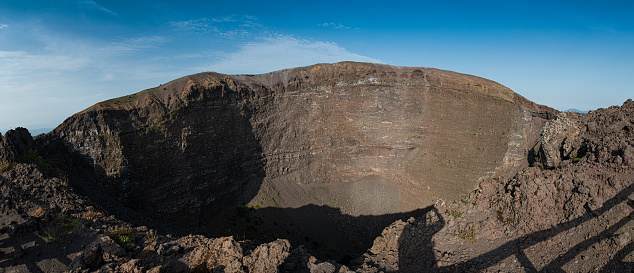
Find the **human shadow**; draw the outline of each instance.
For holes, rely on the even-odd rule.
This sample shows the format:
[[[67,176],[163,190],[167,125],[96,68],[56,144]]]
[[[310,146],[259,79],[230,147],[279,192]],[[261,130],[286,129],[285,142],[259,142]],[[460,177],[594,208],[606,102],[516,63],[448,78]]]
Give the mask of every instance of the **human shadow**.
[[[484,270],[494,265],[511,256],[515,256],[523,269],[528,272],[564,272],[562,267],[573,260],[578,255],[603,239],[611,237],[622,227],[634,219],[634,212],[624,217],[619,221],[606,228],[597,234],[588,238],[568,249],[568,251],[549,262],[539,271],[524,252],[529,248],[539,243],[547,240],[559,234],[579,226],[586,222],[601,216],[605,214],[616,206],[624,202],[634,209],[634,202],[627,197],[634,192],[634,184],[632,184],[604,203],[603,206],[595,210],[591,210],[587,207],[587,212],[581,216],[572,220],[564,222],[545,230],[534,232],[508,242],[493,250],[468,260],[439,269],[440,271],[453,272],[468,268],[478,271]],[[611,260],[601,268],[601,272],[629,272],[627,270],[632,268],[632,263],[624,261],[625,256],[634,250],[634,243],[630,243],[614,254]]]
[[[27,233],[19,235],[19,239],[16,239],[16,234],[7,237],[6,239],[0,240],[0,246],[3,250],[9,252],[4,254],[9,259],[4,259],[0,255],[0,268],[19,271],[19,268],[23,267],[29,272],[36,273],[45,272],[39,264],[46,261],[50,263],[58,263],[66,265],[70,264],[71,260],[65,255],[60,255],[64,241],[49,243],[31,233]],[[48,243],[47,247],[35,247],[38,245],[43,245]],[[52,262],[48,260],[54,260],[57,262]]]
[[[438,270],[437,263],[434,251],[434,245],[433,236],[443,228],[446,224],[443,218],[434,206],[430,206],[429,208],[425,209],[423,214],[413,221],[407,223],[399,238],[399,250],[398,248],[399,257],[398,272],[433,272]]]

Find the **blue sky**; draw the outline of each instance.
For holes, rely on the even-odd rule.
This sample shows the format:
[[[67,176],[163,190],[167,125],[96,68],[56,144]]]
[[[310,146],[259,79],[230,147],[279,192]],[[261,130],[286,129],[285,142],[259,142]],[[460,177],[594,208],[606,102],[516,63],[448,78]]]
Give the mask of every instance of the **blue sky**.
[[[595,1],[339,1],[181,1],[19,0],[0,0],[0,133],[20,125],[31,129],[56,127],[67,117],[100,101],[140,91],[186,75],[206,71],[213,71],[230,74],[246,73],[253,74],[323,62],[354,61],[378,62],[394,65],[435,67],[488,78],[505,85],[529,99],[561,110],[576,108],[583,110],[621,104],[634,93],[634,27],[634,2],[613,0]]]

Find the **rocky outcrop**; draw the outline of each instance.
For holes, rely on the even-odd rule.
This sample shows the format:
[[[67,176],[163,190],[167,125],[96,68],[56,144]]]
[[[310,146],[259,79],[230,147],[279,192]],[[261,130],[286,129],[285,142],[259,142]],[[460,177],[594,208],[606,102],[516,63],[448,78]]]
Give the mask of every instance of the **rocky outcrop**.
[[[608,200],[630,185],[629,176],[623,174],[630,171],[634,166],[634,132],[634,102],[628,100],[620,107],[614,107],[592,111],[586,115],[574,113],[561,113],[556,120],[548,122],[542,130],[541,138],[532,155],[536,155],[535,165],[546,167],[553,170],[546,171],[541,168],[531,168],[523,170],[505,183],[504,196],[495,207],[498,207],[499,217],[525,231],[534,231],[550,227],[564,220],[570,220],[581,216],[588,212],[597,210]],[[494,182],[484,187],[500,187]]]
[[[542,128],[540,141],[530,150],[529,159],[533,165],[551,169],[559,166],[563,160],[578,158],[583,156],[585,152],[585,147],[581,141],[577,138],[580,132],[580,128],[577,123],[577,114],[570,112],[562,112],[552,121],[545,124]]]
[[[0,162],[21,162],[23,158],[30,150],[34,149],[34,144],[33,139],[31,135],[28,130],[24,128],[18,127],[18,128],[10,130],[6,133],[4,137],[0,134]]]

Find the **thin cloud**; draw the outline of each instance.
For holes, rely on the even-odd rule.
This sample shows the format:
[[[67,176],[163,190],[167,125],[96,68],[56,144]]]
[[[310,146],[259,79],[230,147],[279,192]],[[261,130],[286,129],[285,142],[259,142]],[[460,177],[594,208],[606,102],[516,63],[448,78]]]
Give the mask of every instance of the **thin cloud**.
[[[166,43],[170,41],[170,39],[166,37],[160,36],[150,36],[146,37],[138,37],[127,39],[122,40],[111,44],[107,49],[117,51],[136,51],[152,49],[158,48],[161,45]]]
[[[0,24],[0,29],[8,28],[9,26],[10,25],[4,24]]]
[[[197,31],[206,31],[210,29],[216,29],[210,26],[210,20],[207,18],[200,18],[198,19],[189,20],[183,21],[176,21],[170,22],[171,25],[176,28],[180,30]]]
[[[319,41],[313,41],[282,35],[267,38],[262,41],[247,43],[240,47],[238,51],[226,54],[222,59],[203,69],[231,74],[256,73],[263,73],[291,67],[295,67],[309,65],[317,63],[328,63],[344,61],[381,62],[380,60],[375,59],[350,52],[335,43]]]
[[[317,25],[328,28],[339,29],[348,29],[352,28],[350,27],[345,26],[340,23],[322,23]]]
[[[215,34],[215,35],[227,38],[242,38],[257,33],[262,32],[267,28],[257,22],[257,18],[253,16],[243,15],[239,16],[232,15],[213,18],[200,18],[182,21],[173,21],[169,24],[178,31],[185,31],[209,33]]]
[[[21,71],[39,71],[43,72],[48,71],[64,71],[80,69],[88,64],[90,60],[80,57],[67,55],[47,54],[33,54],[22,51],[0,51],[0,72],[0,78],[4,75],[14,75]]]
[[[118,14],[108,9],[92,0],[81,0],[83,1],[79,1],[78,3],[88,8],[99,10],[106,13],[113,15],[117,15]]]
[[[226,22],[235,22],[236,20],[234,16],[225,16],[223,17],[213,18],[210,20],[217,23]]]

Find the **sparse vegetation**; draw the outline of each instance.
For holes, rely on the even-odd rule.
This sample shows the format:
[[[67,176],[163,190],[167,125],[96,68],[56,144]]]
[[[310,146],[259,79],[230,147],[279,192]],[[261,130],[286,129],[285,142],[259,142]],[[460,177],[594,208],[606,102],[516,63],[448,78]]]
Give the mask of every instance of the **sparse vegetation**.
[[[60,180],[60,185],[63,187],[68,187],[69,185],[69,179],[67,175],[68,174],[64,174],[59,178]]]
[[[580,159],[579,157],[575,157],[572,161],[574,163],[578,162]]]
[[[113,99],[106,101],[108,103],[112,103],[117,105],[120,104],[130,102],[137,98],[138,95],[136,94],[131,94],[133,95],[129,95]]]
[[[61,213],[54,216],[52,220],[43,230],[43,234],[38,236],[48,242],[53,242],[58,240],[66,233],[77,226],[79,220],[77,219],[62,213]]]
[[[471,225],[467,225],[467,226],[460,228],[458,232],[458,236],[462,239],[469,243],[475,243],[476,234],[477,232],[475,227]]]
[[[448,214],[452,216],[456,219],[461,217],[464,213],[465,212],[461,212],[453,210],[451,211],[447,211]]]
[[[10,169],[12,165],[11,162],[3,162],[1,163],[0,164],[0,173],[3,173]]]
[[[106,232],[106,236],[107,235],[111,238],[118,244],[124,248],[124,249],[129,250],[133,249],[135,247],[134,240],[136,236],[136,234],[131,228],[125,227],[119,227],[117,228]]]
[[[158,237],[157,231],[155,230],[148,230],[146,233],[145,242],[149,244],[154,242],[157,241]]]
[[[91,209],[91,210],[86,211],[81,214],[81,216],[82,218],[90,220],[95,218],[97,217],[101,217],[105,215],[101,212],[94,210]]]
[[[31,149],[27,152],[28,153],[23,154],[21,158],[24,163],[30,164],[34,164],[42,171],[47,171],[51,169],[52,165],[45,160],[38,154],[37,150]]]
[[[470,204],[473,202],[470,200],[465,198],[461,198],[461,202],[465,204]]]
[[[501,222],[505,224],[509,224],[513,221],[512,220],[511,218],[504,218],[503,213],[501,210],[497,210],[497,219]]]
[[[29,212],[29,216],[35,217],[39,217],[45,214],[47,210],[48,209],[41,208],[43,207],[37,207],[39,208],[34,211],[30,213]]]

